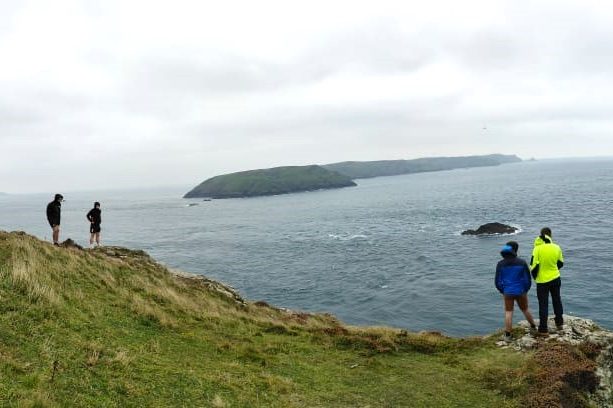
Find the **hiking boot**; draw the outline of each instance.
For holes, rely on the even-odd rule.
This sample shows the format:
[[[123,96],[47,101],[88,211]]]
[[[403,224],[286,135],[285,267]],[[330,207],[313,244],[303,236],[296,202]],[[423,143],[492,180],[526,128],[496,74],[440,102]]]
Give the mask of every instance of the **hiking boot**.
[[[563,325],[557,325],[556,328],[557,331],[563,331],[564,327]]]
[[[543,331],[544,330],[538,330],[535,335],[537,336],[535,337],[544,337],[544,338],[549,336],[549,332],[547,330]]]
[[[530,334],[534,335],[536,334],[538,330],[536,325],[531,325],[529,331]]]
[[[501,340],[505,342],[505,343],[509,343],[513,341],[513,337],[512,334],[508,333],[506,333],[501,336]]]

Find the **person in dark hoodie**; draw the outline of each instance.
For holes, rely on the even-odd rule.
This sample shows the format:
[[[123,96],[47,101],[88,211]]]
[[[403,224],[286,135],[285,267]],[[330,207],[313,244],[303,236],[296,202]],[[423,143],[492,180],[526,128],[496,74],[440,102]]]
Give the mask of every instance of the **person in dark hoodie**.
[[[99,202],[95,202],[94,207],[87,213],[86,217],[90,223],[90,246],[93,246],[94,240],[98,246],[100,245],[101,219],[101,211]]]
[[[54,200],[47,205],[46,212],[47,219],[52,229],[53,242],[55,246],[59,245],[60,224],[61,220],[61,204],[63,200],[63,196],[60,194],[55,194]]]
[[[528,298],[527,293],[531,287],[531,281],[530,270],[526,261],[517,256],[519,245],[516,241],[511,241],[504,245],[500,253],[503,259],[499,261],[496,268],[495,281],[495,288],[503,295],[505,314],[505,333],[503,337],[504,342],[512,340],[512,334],[511,334],[513,318],[514,305],[516,302],[530,325],[532,330],[536,330],[536,325],[528,306]]]

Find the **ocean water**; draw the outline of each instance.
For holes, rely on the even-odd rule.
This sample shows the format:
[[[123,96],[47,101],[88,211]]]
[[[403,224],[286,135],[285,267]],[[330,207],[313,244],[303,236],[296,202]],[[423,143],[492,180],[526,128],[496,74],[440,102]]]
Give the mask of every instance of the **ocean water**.
[[[103,202],[103,243],[143,249],[170,267],[204,275],[230,284],[251,300],[263,300],[281,307],[331,313],[350,324],[392,326],[414,330],[437,330],[452,335],[475,335],[489,333],[502,327],[502,300],[492,284],[500,247],[511,238],[520,242],[520,255],[529,259],[533,240],[542,226],[552,227],[554,240],[563,247],[566,263],[562,273],[562,295],[566,313],[592,318],[605,327],[613,328],[613,160],[591,160],[526,162],[501,166],[358,180],[358,187],[260,198],[202,201],[179,198],[193,186],[146,191],[64,192],[62,240],[69,237],[84,245],[88,239],[88,223],[84,217],[95,200]],[[47,240],[51,235],[43,212],[54,191],[46,194],[0,196],[0,230],[23,230]],[[522,231],[512,236],[462,237],[460,231],[494,221],[517,225]],[[534,287],[529,294],[532,312],[538,312]],[[515,321],[523,317],[517,311]]]

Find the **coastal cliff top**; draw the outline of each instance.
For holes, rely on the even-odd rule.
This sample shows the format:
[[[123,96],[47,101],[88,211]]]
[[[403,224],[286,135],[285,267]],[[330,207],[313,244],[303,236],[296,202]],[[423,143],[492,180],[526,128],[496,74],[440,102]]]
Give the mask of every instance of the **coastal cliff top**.
[[[463,406],[480,407],[549,406],[544,404],[564,398],[582,402],[599,386],[596,374],[603,346],[559,345],[544,342],[524,352],[496,347],[497,335],[484,338],[451,338],[435,332],[414,333],[392,328],[347,327],[332,316],[276,308],[263,301],[247,301],[230,287],[205,277],[169,271],[144,252],[109,246],[86,251],[73,246],[56,247],[24,233],[0,233],[0,404],[4,406],[203,406],[259,406],[282,407],[323,406],[347,407],[364,406]],[[538,366],[543,357],[554,365],[559,357],[572,369],[549,385],[549,376]],[[585,381],[573,383],[573,375],[580,375]],[[539,391],[545,386],[551,387],[545,397]]]

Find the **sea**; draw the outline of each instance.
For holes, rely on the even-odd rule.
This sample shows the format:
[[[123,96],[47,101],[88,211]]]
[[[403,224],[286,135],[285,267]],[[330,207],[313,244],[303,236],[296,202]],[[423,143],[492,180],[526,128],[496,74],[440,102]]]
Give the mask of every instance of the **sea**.
[[[62,239],[71,238],[84,246],[88,243],[89,224],[84,216],[96,200],[103,204],[102,243],[144,250],[169,267],[213,278],[236,288],[244,297],[291,309],[331,313],[350,325],[392,326],[413,331],[439,331],[452,336],[482,335],[498,330],[503,326],[503,303],[494,286],[494,273],[502,245],[511,239],[520,243],[519,255],[529,260],[534,239],[544,225],[553,229],[553,238],[564,250],[565,265],[562,271],[562,295],[565,313],[592,319],[602,326],[613,329],[613,159],[527,161],[495,167],[474,168],[357,180],[358,187],[255,198],[204,201],[180,197],[193,186],[123,191],[62,192],[66,198],[62,212]],[[49,241],[51,233],[45,218],[45,208],[55,193],[0,196],[0,230],[20,230]],[[517,234],[484,237],[462,236],[461,231],[489,222],[503,222],[520,228]],[[530,309],[537,315],[536,287],[529,292]],[[524,318],[518,310],[514,321]]]

